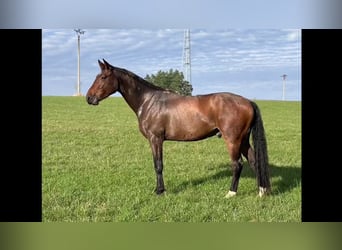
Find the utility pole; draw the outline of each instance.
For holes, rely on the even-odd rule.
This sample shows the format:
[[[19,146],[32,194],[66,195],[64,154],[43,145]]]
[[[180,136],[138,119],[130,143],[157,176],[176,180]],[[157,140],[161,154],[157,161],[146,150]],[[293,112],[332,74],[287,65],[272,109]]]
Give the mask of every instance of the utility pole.
[[[184,33],[184,40],[183,55],[183,59],[184,75],[185,81],[187,81],[190,85],[191,83],[191,60],[190,41],[190,30],[188,29],[186,29]]]
[[[77,87],[77,91],[75,95],[76,96],[80,96],[82,95],[80,89],[80,35],[84,34],[85,31],[83,31],[80,29],[74,29],[74,30],[76,33],[78,37],[78,76]]]
[[[283,102],[285,99],[285,84],[287,75],[285,74],[284,73],[281,77],[283,78],[283,82],[282,97]]]

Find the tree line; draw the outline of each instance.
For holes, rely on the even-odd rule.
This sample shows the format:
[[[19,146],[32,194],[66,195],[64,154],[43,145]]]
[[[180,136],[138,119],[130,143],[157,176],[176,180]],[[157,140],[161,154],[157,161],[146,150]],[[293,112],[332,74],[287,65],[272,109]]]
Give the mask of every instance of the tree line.
[[[155,85],[163,88],[172,90],[182,95],[189,96],[193,95],[192,94],[192,90],[193,90],[192,86],[189,82],[184,80],[184,76],[183,73],[177,70],[170,69],[169,71],[163,71],[159,70],[155,75],[153,74],[149,75],[148,73],[144,79]]]

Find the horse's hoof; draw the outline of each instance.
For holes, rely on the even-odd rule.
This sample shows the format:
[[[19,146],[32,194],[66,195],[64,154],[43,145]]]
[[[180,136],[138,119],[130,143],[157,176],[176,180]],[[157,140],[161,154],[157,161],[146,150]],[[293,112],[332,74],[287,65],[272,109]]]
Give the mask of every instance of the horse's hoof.
[[[164,194],[166,190],[164,189],[160,190],[155,190],[155,192],[157,195],[161,195]]]
[[[229,191],[226,195],[225,198],[230,198],[236,196],[237,193],[233,191]]]

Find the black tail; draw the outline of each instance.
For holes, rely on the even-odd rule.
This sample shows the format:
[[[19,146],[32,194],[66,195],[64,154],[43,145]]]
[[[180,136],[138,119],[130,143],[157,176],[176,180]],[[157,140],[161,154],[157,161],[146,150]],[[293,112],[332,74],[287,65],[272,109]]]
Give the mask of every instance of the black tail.
[[[255,166],[257,178],[257,182],[259,187],[266,188],[267,192],[271,191],[270,177],[268,159],[267,145],[263,123],[260,111],[258,107],[255,103],[251,101],[254,111],[254,119],[252,127],[252,135],[253,143],[255,154]]]

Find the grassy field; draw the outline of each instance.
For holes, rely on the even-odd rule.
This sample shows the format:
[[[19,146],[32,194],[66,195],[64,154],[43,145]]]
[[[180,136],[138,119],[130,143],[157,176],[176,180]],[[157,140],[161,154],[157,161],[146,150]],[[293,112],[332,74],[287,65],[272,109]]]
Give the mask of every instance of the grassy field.
[[[266,131],[272,179],[272,195],[264,198],[257,197],[257,189],[255,176],[245,161],[241,177],[237,196],[230,199],[223,198],[229,188],[231,181],[230,160],[223,140],[215,137],[196,142],[164,142],[164,179],[167,192],[162,196],[157,196],[153,193],[156,183],[151,151],[147,140],[140,134],[136,117],[122,98],[115,97],[106,99],[96,107],[87,104],[84,97],[51,97],[43,96],[42,101],[42,123],[43,221],[87,221],[98,222],[107,221],[122,222],[260,222],[301,222],[301,102],[263,101],[256,101],[261,110]]]

